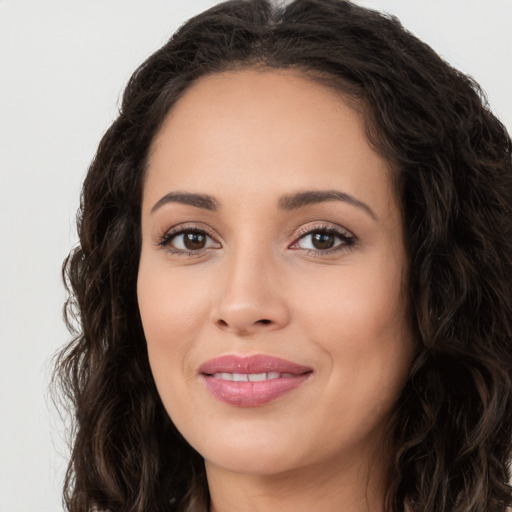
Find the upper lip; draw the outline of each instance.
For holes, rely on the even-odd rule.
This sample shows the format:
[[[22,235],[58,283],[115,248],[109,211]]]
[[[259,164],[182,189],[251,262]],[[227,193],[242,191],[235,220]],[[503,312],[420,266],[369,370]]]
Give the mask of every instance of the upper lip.
[[[290,361],[269,355],[261,354],[253,355],[224,355],[207,361],[200,366],[199,373],[210,375],[217,373],[241,373],[252,374],[272,372],[287,373],[299,375],[312,371],[312,368]]]

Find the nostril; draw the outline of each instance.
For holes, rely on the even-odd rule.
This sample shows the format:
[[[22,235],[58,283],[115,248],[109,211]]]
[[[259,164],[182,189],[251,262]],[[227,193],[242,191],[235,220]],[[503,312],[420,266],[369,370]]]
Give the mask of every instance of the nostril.
[[[241,332],[248,333],[258,326],[264,326],[273,325],[274,321],[270,319],[265,318],[257,320],[244,319],[234,318],[226,320],[221,318],[218,318],[215,323],[219,328],[223,329],[233,329]]]

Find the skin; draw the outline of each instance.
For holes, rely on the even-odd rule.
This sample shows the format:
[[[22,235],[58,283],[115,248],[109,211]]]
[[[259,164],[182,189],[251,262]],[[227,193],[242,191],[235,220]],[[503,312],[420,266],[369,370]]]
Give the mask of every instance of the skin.
[[[143,191],[142,222],[143,239],[138,280],[138,298],[153,376],[166,409],[183,436],[205,459],[213,511],[293,510],[298,511],[382,511],[387,456],[382,431],[406,379],[413,351],[403,287],[407,266],[401,219],[388,164],[370,147],[365,136],[364,119],[335,92],[312,82],[296,72],[259,69],[221,73],[200,78],[174,106],[152,144]],[[260,407],[235,407],[212,397],[197,372],[201,363],[224,354],[269,354],[313,368],[313,373],[301,386]],[[286,211],[278,207],[280,197],[306,191],[338,190],[360,202],[330,199]],[[210,195],[219,203],[216,211],[171,201],[156,205],[164,195],[177,191]],[[172,227],[197,228],[209,233],[202,248],[186,251],[183,236],[162,238]],[[339,230],[342,236],[326,234],[334,252],[315,244],[311,234],[327,226]]]

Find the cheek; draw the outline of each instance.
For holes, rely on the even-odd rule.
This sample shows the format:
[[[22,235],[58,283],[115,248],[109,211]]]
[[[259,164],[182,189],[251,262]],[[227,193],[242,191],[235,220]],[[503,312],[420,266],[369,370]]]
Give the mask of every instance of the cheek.
[[[402,276],[400,267],[393,268],[374,263],[358,267],[354,265],[343,269],[335,268],[329,272],[319,273],[312,278],[303,280],[301,284],[302,310],[300,314],[308,316],[309,322],[320,336],[319,337],[332,342],[332,348],[351,349],[356,352],[388,340],[392,342],[404,335],[406,319],[406,306],[401,293]]]
[[[368,266],[360,270],[352,268],[341,278],[319,279],[304,290],[303,295],[309,299],[303,306],[302,315],[309,338],[314,340],[330,361],[329,387],[331,396],[344,396],[342,414],[348,410],[360,411],[354,417],[368,413],[368,419],[386,414],[393,405],[403,387],[413,355],[413,343],[408,326],[406,305],[401,292],[402,275],[399,268],[380,272],[381,266]]]
[[[187,371],[188,355],[204,324],[207,317],[208,299],[207,293],[186,275],[171,274],[167,268],[157,271],[144,263],[142,258],[139,271],[138,282],[138,300],[140,312],[147,344],[149,358],[154,377],[158,387],[164,390],[168,388],[165,384],[171,381],[177,374],[178,369],[180,374]]]

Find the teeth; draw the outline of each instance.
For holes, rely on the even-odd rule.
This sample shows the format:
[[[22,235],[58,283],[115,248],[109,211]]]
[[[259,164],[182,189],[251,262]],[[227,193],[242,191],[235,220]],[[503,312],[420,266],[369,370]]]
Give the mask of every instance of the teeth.
[[[267,373],[245,374],[241,373],[231,373],[223,372],[221,373],[216,373],[212,376],[216,379],[238,382],[257,382],[267,380],[272,380],[280,378],[290,378],[295,376],[290,373],[269,372]]]
[[[252,382],[261,381],[263,381],[267,379],[267,374],[265,373],[260,373],[258,374],[248,374],[248,380]]]

